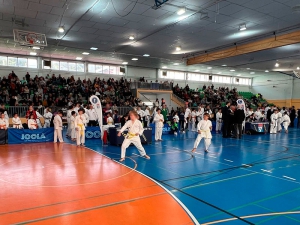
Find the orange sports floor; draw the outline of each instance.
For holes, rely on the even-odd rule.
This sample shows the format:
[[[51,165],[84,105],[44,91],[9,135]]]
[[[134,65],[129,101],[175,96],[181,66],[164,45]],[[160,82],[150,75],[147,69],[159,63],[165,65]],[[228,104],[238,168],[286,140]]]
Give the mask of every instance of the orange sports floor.
[[[133,168],[129,168],[114,161],[89,149],[68,144],[43,143],[43,144],[10,145],[0,146],[0,225],[13,224],[81,224],[101,224],[105,225],[116,224],[144,225],[151,224],[159,225],[174,224],[183,225],[194,224],[191,218],[178,202],[164,189],[153,181],[134,170],[137,165],[133,159]]]

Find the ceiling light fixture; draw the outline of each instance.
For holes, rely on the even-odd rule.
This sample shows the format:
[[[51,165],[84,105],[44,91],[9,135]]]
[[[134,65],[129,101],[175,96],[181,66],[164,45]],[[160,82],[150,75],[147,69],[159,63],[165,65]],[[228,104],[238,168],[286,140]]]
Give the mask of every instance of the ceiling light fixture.
[[[228,65],[225,64],[221,66],[225,67]]]
[[[177,11],[177,15],[182,15],[186,12],[186,8],[184,7],[182,8],[181,8]]]
[[[266,73],[270,72],[268,71],[270,70],[265,70]]]
[[[131,35],[130,37],[129,35],[129,38],[130,40],[134,40],[135,38],[135,37]]]
[[[172,64],[176,66],[180,64],[178,63],[174,63],[175,64]]]
[[[236,70],[232,69],[229,71],[233,72]]]
[[[145,57],[149,57],[151,55],[147,54],[142,55]]]
[[[91,53],[86,52],[81,53],[84,55],[89,55]]]
[[[199,72],[199,70],[195,70],[195,72]]]
[[[62,33],[66,30],[64,30],[64,26],[60,26],[58,29],[58,32]]]
[[[252,73],[252,75],[256,73],[254,72],[250,72],[251,75]]]
[[[33,46],[32,49],[39,50],[40,48],[41,47],[35,46]]]
[[[167,69],[167,66],[162,66],[162,69]]]
[[[132,58],[133,61],[137,61],[139,59],[137,58]]]
[[[247,29],[246,24],[242,24],[240,25],[239,26],[239,30],[242,31],[246,30]]]
[[[95,51],[99,49],[95,47],[91,47],[90,49]]]
[[[29,52],[31,53],[29,54],[34,56],[38,54],[35,52]]]
[[[82,57],[76,57],[76,60],[82,60]]]
[[[250,70],[250,68],[247,68],[247,70]]]
[[[123,65],[127,65],[129,63],[127,62],[122,62]]]
[[[207,67],[207,69],[212,69],[212,67]]]
[[[239,73],[237,76],[241,76]]]
[[[222,74],[222,72],[218,72],[217,74]]]
[[[181,51],[181,47],[179,46],[177,46],[176,49],[176,51]]]
[[[277,63],[276,62],[275,67],[279,67],[279,63]]]
[[[300,67],[297,67],[297,71],[298,69],[299,71]]]

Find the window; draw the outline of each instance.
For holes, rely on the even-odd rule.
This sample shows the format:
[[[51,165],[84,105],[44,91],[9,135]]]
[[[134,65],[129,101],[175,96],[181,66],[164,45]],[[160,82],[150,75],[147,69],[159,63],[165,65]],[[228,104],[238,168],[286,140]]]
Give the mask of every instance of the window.
[[[37,68],[37,59],[28,59],[28,68]]]
[[[69,65],[69,71],[77,71],[76,64],[77,63],[68,63]]]
[[[59,70],[59,61],[51,61],[51,69],[55,70]]]
[[[17,58],[15,57],[8,57],[8,64],[7,65],[9,66],[18,67],[17,60]]]
[[[7,64],[7,57],[3,56],[0,56],[0,66],[6,66]]]
[[[113,66],[110,66],[110,74],[112,74],[116,75],[117,73],[117,67]]]
[[[209,77],[208,75],[193,73],[188,73],[188,79],[186,80],[197,81],[208,81],[208,77]]]
[[[85,72],[84,69],[85,68],[84,63],[77,63],[77,72]]]
[[[234,77],[233,79],[233,83],[235,84],[244,85],[250,86],[251,84],[251,79],[247,78],[238,78]]]
[[[68,69],[68,62],[60,62],[60,70],[64,70],[68,71],[69,67]]]
[[[88,64],[88,72],[93,73],[95,73],[95,65],[93,64]]]
[[[109,74],[109,66],[103,65],[103,74]]]
[[[96,65],[95,68],[96,68],[95,71],[97,73],[103,73],[103,69],[102,65]]]
[[[18,58],[18,66],[21,67],[27,67],[27,58]]]
[[[172,79],[171,80],[175,79],[180,80],[184,80],[185,78],[185,74],[184,72],[170,71],[160,71],[160,73],[159,77],[163,79],[170,79],[168,80]],[[167,73],[166,74],[166,75],[163,74]]]

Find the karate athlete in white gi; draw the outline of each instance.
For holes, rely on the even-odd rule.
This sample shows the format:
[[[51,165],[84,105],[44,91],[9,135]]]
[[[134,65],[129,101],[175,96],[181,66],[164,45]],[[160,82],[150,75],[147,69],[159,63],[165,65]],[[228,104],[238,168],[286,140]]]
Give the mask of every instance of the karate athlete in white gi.
[[[282,114],[278,109],[277,118],[278,116],[277,121],[277,131],[278,133],[281,132],[282,128],[281,123],[282,125]]]
[[[207,113],[206,112],[203,116],[203,120],[200,121],[197,126],[198,135],[197,138],[194,143],[194,147],[192,150],[192,152],[196,152],[196,150],[202,138],[205,138],[205,152],[208,152],[208,149],[211,143],[212,135],[211,136],[212,125],[211,121],[209,119],[209,114]]]
[[[19,117],[17,113],[14,113],[14,115],[12,119],[13,127],[13,128],[18,129],[23,129],[22,123],[20,118]]]
[[[9,126],[9,121],[5,118],[5,114],[3,113],[1,114],[0,123],[0,129],[4,129],[7,130]]]
[[[158,108],[156,112],[156,114],[153,121],[154,121],[155,125],[155,141],[162,141],[162,130],[164,126],[164,117],[161,113],[161,110]]]
[[[290,124],[291,120],[290,122],[290,116],[289,118],[288,112],[285,111],[283,114],[282,121],[285,132],[286,133],[288,133],[288,128]]]
[[[51,108],[47,108],[45,114],[44,112],[44,116],[43,116],[45,120],[44,127],[45,128],[49,128],[50,126],[50,122],[52,118],[52,116],[53,116],[51,112]]]
[[[216,133],[217,133],[221,132],[222,124],[222,109],[220,108],[216,114]]]
[[[274,109],[273,113],[270,118],[271,121],[270,126],[270,133],[272,134],[276,134],[277,132],[277,124],[278,114],[278,110],[276,109]]]
[[[192,128],[191,131],[196,131],[196,111],[194,108],[191,113]]]
[[[130,118],[121,129],[118,134],[118,136],[121,136],[122,132],[124,132],[127,128],[128,130],[128,131],[127,135],[126,135],[121,147],[121,159],[118,161],[122,161],[121,162],[125,160],[126,150],[131,143],[135,145],[140,153],[141,156],[147,158],[145,159],[150,159],[150,158],[146,153],[141,143],[140,137],[143,133],[144,130],[142,124],[138,119],[138,115],[136,111],[130,111],[129,114]]]
[[[63,111],[61,110],[59,110],[57,114],[54,118],[53,122],[54,126],[54,143],[57,143],[57,139],[58,139],[60,143],[64,142],[62,136],[62,118],[61,118],[63,115]]]
[[[80,145],[84,146],[85,142],[85,125],[88,121],[86,117],[85,116],[84,112],[85,112],[83,108],[81,108],[78,110],[78,114],[75,119],[74,124],[75,124],[76,136],[77,146],[81,146]]]

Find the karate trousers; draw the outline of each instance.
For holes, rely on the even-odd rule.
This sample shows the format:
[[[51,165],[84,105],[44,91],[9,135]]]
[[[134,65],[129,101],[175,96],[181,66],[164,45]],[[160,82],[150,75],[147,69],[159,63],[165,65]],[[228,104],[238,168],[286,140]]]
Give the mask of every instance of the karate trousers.
[[[135,137],[128,139],[129,138],[125,138],[122,144],[121,149],[121,158],[125,158],[126,152],[126,150],[131,143],[136,146],[141,156],[145,156],[146,154],[145,150],[142,145],[141,142],[140,138],[139,136],[135,136]]]
[[[62,136],[62,130],[60,129],[55,129],[54,132],[54,143],[56,143],[58,138],[59,142],[64,142]]]
[[[202,139],[203,137],[204,139],[205,145],[205,149],[208,150],[208,149],[211,144],[211,138],[207,138],[202,136],[202,134],[198,134],[198,135],[194,143],[194,147],[196,150],[198,146]]]

